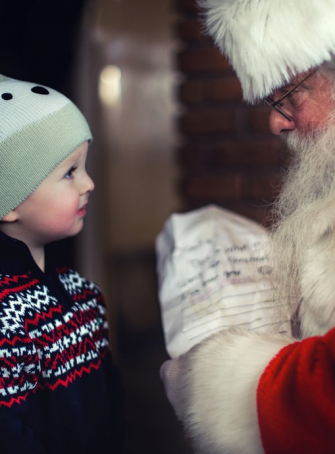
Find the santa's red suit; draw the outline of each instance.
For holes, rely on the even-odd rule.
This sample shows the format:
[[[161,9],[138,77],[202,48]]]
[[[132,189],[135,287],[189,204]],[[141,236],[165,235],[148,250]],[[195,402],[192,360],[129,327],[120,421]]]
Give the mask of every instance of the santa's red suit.
[[[330,454],[335,452],[335,329],[331,329],[326,335],[308,338],[300,342],[290,344],[279,351],[275,357],[266,368],[260,379],[257,392],[257,403],[260,431],[265,452],[271,454],[307,454],[311,453]]]

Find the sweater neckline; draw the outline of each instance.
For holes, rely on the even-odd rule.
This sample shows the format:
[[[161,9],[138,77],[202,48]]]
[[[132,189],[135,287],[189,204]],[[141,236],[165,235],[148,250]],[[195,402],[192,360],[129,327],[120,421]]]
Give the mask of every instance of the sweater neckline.
[[[45,250],[45,271],[41,270],[35,261],[27,245],[22,241],[9,236],[0,231],[0,273],[5,274],[24,274],[31,271],[35,275],[44,276],[53,275],[56,271],[56,266],[46,247]]]

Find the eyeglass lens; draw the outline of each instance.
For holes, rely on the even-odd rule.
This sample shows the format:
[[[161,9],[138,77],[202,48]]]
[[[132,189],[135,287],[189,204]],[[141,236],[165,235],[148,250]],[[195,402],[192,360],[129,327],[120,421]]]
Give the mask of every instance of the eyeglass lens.
[[[314,71],[310,73],[306,76],[306,77],[284,94],[282,97],[275,101],[270,97],[265,98],[264,100],[266,103],[268,105],[274,110],[280,114],[286,119],[289,121],[293,121],[292,120],[281,108],[283,107],[283,103],[282,101],[302,84],[310,77],[316,72]]]

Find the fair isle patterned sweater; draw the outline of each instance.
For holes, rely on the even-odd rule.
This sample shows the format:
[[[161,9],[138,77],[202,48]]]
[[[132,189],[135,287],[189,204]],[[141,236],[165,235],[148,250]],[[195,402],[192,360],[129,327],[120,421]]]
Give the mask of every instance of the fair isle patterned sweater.
[[[106,312],[102,296],[98,288],[75,272],[67,268],[57,268],[47,261],[45,274],[38,267],[24,244],[0,233],[0,453],[9,454],[20,453],[49,454],[120,453],[121,413],[121,395],[119,381],[108,347]]]

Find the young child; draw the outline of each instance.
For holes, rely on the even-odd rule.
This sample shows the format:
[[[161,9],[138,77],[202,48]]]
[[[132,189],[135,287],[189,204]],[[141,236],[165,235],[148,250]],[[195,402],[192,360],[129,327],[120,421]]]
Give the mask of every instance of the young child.
[[[102,295],[97,287],[67,267],[60,267],[45,251],[45,246],[51,242],[75,235],[82,229],[88,200],[94,184],[86,172],[85,163],[91,132],[83,116],[73,103],[53,89],[0,76],[0,364],[0,453],[66,454],[121,453],[121,396],[118,376],[108,349],[106,311]]]

